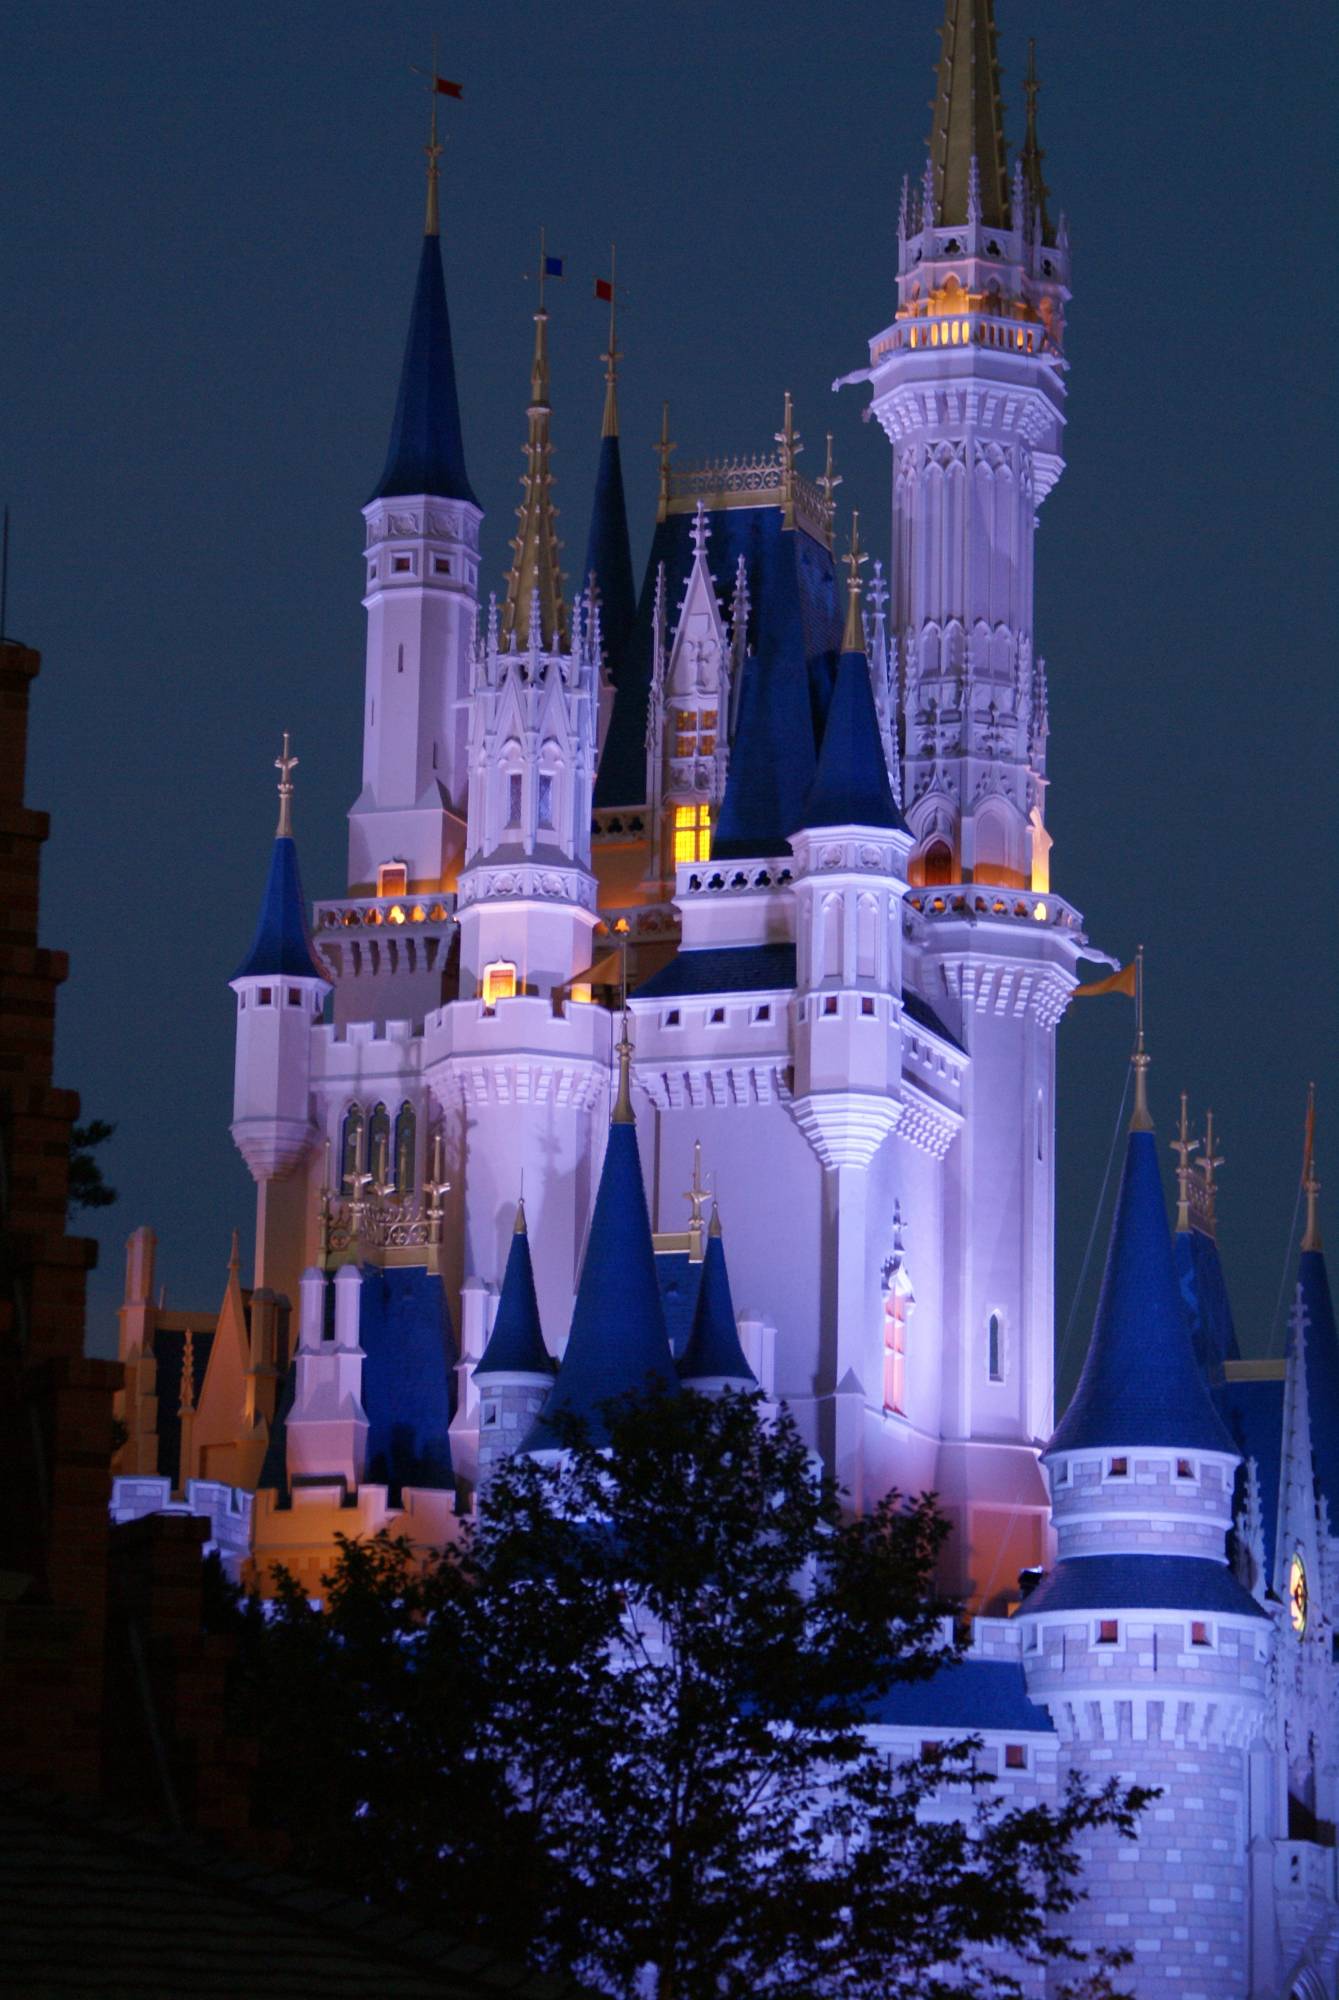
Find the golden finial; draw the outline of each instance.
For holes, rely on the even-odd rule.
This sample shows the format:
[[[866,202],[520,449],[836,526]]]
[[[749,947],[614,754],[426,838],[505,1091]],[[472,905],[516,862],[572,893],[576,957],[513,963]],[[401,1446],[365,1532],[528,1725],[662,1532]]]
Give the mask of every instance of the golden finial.
[[[708,1191],[701,1181],[701,1140],[695,1140],[692,1185],[684,1194],[690,1205],[689,1238],[690,1236],[690,1257],[700,1258],[702,1250],[703,1224],[703,1210],[708,1197]]]
[[[657,520],[664,521],[668,515],[671,492],[671,477],[670,458],[676,447],[670,436],[669,404],[666,400],[662,406],[662,422],[660,438],[654,447],[659,460],[659,482]]]
[[[1147,1073],[1152,1061],[1145,1048],[1143,984],[1143,946],[1139,945],[1136,955],[1136,1014],[1137,1028],[1135,1049],[1131,1060],[1134,1073],[1134,1105],[1129,1128],[1131,1132],[1150,1131],[1154,1129],[1147,1098]]]
[[[611,243],[609,291],[609,330],[608,349],[601,357],[606,365],[606,391],[601,434],[602,438],[617,437],[619,433],[617,401],[617,364],[622,357],[616,343],[616,245]]]
[[[524,456],[523,501],[517,511],[518,531],[511,544],[513,552],[501,622],[501,637],[504,647],[516,649],[535,643],[563,652],[567,645],[567,609],[563,595],[552,488],[547,323],[544,289],[548,258],[545,230],[541,227],[537,305]],[[541,631],[532,634],[530,629],[532,605],[538,597]]]
[[[788,529],[794,527],[794,485],[796,469],[795,460],[804,447],[795,426],[792,394],[789,390],[784,391],[783,428],[773,436],[780,447],[781,501],[784,512],[783,526]]]
[[[720,1239],[722,1235],[722,1229],[718,1204],[713,1195],[712,1208],[708,1231],[709,1238]]]
[[[1224,1158],[1215,1154],[1214,1117],[1211,1109],[1206,1112],[1206,1126],[1203,1146],[1200,1156],[1195,1165],[1202,1178],[1200,1192],[1204,1217],[1209,1234],[1213,1234],[1216,1228],[1216,1169],[1225,1163]]]
[[[451,1190],[451,1184],[443,1172],[443,1141],[440,1129],[433,1134],[432,1157],[432,1177],[425,1183],[424,1192],[427,1203],[428,1237],[432,1266],[435,1269],[442,1239],[443,1196]]]
[[[833,435],[830,431],[826,436],[826,457],[824,474],[815,482],[823,496],[823,513],[826,525],[828,542],[830,548],[835,511],[835,490],[843,481],[841,476],[835,473],[834,464]]]
[[[1192,1172],[1190,1157],[1198,1148],[1199,1140],[1189,1138],[1188,1107],[1188,1092],[1182,1091],[1180,1095],[1180,1120],[1177,1138],[1170,1142],[1170,1149],[1179,1157],[1176,1173],[1178,1187],[1177,1232],[1184,1233],[1190,1229],[1191,1180]]]
[[[527,1228],[523,1194],[518,1197],[513,1234],[519,1236],[526,1236]]]
[[[291,773],[297,768],[299,760],[290,753],[290,734],[286,730],[283,735],[283,746],[280,758],[275,760],[275,767],[281,772],[278,786],[279,804],[279,813],[276,837],[292,837],[291,803],[294,790]]]
[[[861,592],[860,567],[869,559],[859,544],[859,512],[853,510],[849,550],[843,559],[848,571],[847,585],[848,601],[845,626],[842,643],[842,652],[864,652],[865,644],[861,608]]]
[[[1319,1251],[1323,1248],[1318,1216],[1318,1201],[1321,1185],[1316,1175],[1314,1157],[1315,1087],[1314,1082],[1308,1085],[1308,1099],[1305,1129],[1302,1186],[1307,1202],[1305,1230],[1300,1248],[1304,1251]]]
[[[629,1035],[629,1016],[625,1007],[622,1019],[622,1033],[617,1048],[619,1067],[617,1094],[611,1117],[611,1124],[636,1124],[631,1098],[630,1069],[631,1065],[632,1045]]]

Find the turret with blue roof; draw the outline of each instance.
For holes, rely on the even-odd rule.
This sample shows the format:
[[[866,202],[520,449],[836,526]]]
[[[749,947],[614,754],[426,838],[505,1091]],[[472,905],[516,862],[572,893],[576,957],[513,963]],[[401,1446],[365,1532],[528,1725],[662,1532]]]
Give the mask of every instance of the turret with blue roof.
[[[621,1397],[659,1388],[674,1394],[678,1388],[663,1311],[631,1098],[631,1049],[626,1019],[618,1048],[619,1084],[574,1308],[569,1339],[553,1388],[523,1447],[532,1453],[562,1449],[558,1418],[579,1419],[595,1444],[608,1442],[605,1406]]]
[[[606,388],[599,459],[582,584],[588,584],[593,577],[598,606],[606,672],[614,687],[618,685],[636,613],[636,598],[621,460],[617,390],[617,363],[621,357],[616,342],[616,263],[611,250],[609,346],[603,358],[606,364]]]
[[[291,820],[292,774],[299,761],[290,754],[290,735],[284,732],[282,753],[275,766],[281,770],[279,817],[257,927],[249,951],[232,976],[231,983],[268,976],[320,981],[324,987],[331,983],[313,954]]]
[[[681,1382],[702,1392],[718,1392],[727,1389],[752,1390],[758,1385],[740,1344],[725,1258],[719,1209],[713,1204],[693,1320],[688,1341],[676,1365]]]
[[[490,1337],[473,1374],[480,1394],[479,1469],[481,1483],[501,1458],[515,1450],[532,1426],[554,1383],[554,1364],[543,1338],[523,1198],[518,1203],[503,1282]]]

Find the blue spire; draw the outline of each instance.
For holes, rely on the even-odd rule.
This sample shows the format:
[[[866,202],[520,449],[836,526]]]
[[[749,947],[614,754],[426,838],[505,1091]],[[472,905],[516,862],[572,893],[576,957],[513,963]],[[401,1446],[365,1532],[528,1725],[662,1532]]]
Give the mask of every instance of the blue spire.
[[[865,652],[849,648],[849,644],[840,657],[814,776],[806,797],[798,827],[808,829],[847,824],[901,830],[905,825],[893,799]]]
[[[552,1422],[561,1411],[584,1420],[591,1441],[601,1446],[609,1438],[601,1406],[623,1395],[642,1393],[655,1386],[677,1391],[655,1264],[650,1222],[627,1086],[626,1034],[621,1052],[621,1080],[577,1292],[568,1344],[553,1388],[523,1447],[532,1452],[562,1448]]]
[[[680,1378],[685,1383],[716,1381],[738,1383],[741,1387],[754,1388],[758,1385],[739,1341],[718,1216],[713,1213],[702,1267],[693,1322],[688,1342],[677,1364]]]
[[[1317,1484],[1329,1503],[1331,1531],[1339,1524],[1339,1339],[1323,1250],[1319,1247],[1302,1249],[1298,1269],[1298,1289],[1305,1314],[1306,1368],[1314,1467]]]
[[[594,574],[600,611],[601,633],[610,678],[616,687],[636,612],[636,599],[618,433],[609,431],[607,425],[601,444],[582,584],[583,588]]]
[[[424,237],[386,465],[371,499],[421,493],[478,504],[466,472],[451,335],[439,241],[434,227]]]
[[[505,1373],[551,1376],[554,1370],[542,1334],[523,1204],[519,1203],[497,1312],[489,1340],[474,1372],[476,1377]]]
[[[274,841],[268,877],[256,932],[247,956],[232,976],[234,980],[261,975],[317,979],[329,986],[329,978],[316,961],[311,947],[295,843],[290,834],[280,834]]]
[[[1241,1359],[1223,1270],[1215,1239],[1203,1230],[1193,1227],[1177,1232],[1173,1245],[1183,1301],[1190,1320],[1196,1356],[1202,1368],[1215,1380],[1221,1380],[1224,1363]]]
[[[1138,1127],[1129,1132],[1124,1170],[1113,1221],[1108,1256],[1092,1337],[1075,1395],[1046,1447],[1046,1455],[1079,1449],[1147,1445],[1238,1454],[1211,1401],[1205,1378],[1197,1362],[1177,1276],[1163,1196],[1155,1133]]]

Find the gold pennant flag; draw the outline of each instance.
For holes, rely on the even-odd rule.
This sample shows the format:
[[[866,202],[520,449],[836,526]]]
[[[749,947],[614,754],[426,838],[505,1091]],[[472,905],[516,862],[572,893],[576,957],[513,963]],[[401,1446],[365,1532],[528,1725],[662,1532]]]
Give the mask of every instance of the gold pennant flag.
[[[1114,993],[1122,993],[1133,999],[1136,995],[1137,966],[1135,960],[1103,979],[1074,987],[1071,997],[1094,997]]]

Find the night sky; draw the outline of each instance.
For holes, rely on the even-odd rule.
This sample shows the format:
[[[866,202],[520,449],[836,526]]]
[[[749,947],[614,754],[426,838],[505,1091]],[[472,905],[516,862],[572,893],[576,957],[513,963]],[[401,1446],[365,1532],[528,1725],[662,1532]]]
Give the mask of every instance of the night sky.
[[[229,1140],[234,1002],[225,982],[249,942],[273,830],[277,739],[289,727],[299,755],[297,829],[308,896],[342,891],[346,812],[359,787],[363,631],[360,509],[381,467],[421,230],[423,84],[433,29],[465,100],[448,105],[443,228],[469,467],[482,502],[489,583],[503,577],[524,431],[534,242],[542,221],[570,276],[551,296],[557,490],[571,569],[581,562],[599,430],[604,315],[590,293],[614,237],[627,296],[622,415],[635,560],[644,563],[656,494],[651,442],[667,395],[680,457],[767,449],[791,388],[812,474],[834,429],[844,511],[856,502],[876,548],[886,545],[890,454],[855,390],[829,393],[891,317],[898,186],[923,165],[939,0],[469,1],[439,10],[338,1],[213,9],[142,3],[10,9],[5,32],[2,496],[14,510],[8,631],[45,654],[35,694],[28,798],[54,815],[44,874],[43,940],[72,954],[60,1008],[57,1079],[118,1128],[104,1163],[122,1198],[98,1222],[89,1343],[111,1351],[126,1232],[151,1221],[170,1301],[204,1310],[218,1302],[234,1223],[251,1238],[252,1185]],[[1114,955],[1146,943],[1154,1112],[1169,1138],[1178,1090],[1215,1107],[1222,1141],[1220,1238],[1244,1348],[1268,1350],[1294,1210],[1306,1079],[1321,1089],[1319,1155],[1339,1244],[1334,641],[1325,603],[1335,531],[1334,26],[1329,0],[1124,5],[998,0],[1009,136],[1018,141],[1027,34],[1037,36],[1047,177],[1073,235],[1068,471],[1042,511],[1036,633],[1050,666],[1053,883]],[[1061,1028],[1058,1326],[1064,1332],[1121,1096],[1131,1010],[1116,999],[1077,1004]],[[1072,1375],[1092,1313],[1085,1298],[1061,1368]]]

